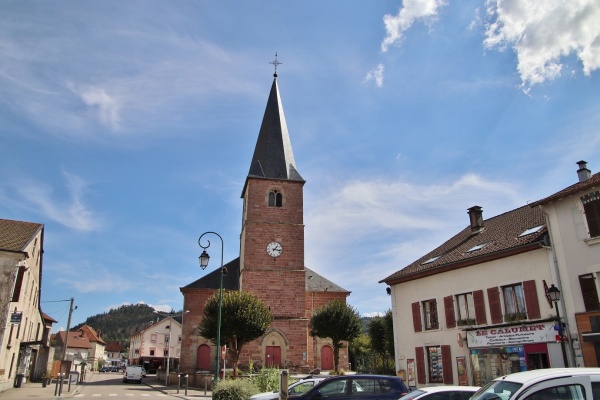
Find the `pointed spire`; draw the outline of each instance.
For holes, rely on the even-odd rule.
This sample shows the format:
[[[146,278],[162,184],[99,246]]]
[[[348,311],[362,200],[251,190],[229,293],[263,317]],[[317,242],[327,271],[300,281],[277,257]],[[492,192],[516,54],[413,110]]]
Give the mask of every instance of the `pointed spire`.
[[[277,78],[275,74],[259,134],[251,164],[248,176],[267,178],[304,181],[296,169],[295,162],[290,139],[282,106],[277,83]]]

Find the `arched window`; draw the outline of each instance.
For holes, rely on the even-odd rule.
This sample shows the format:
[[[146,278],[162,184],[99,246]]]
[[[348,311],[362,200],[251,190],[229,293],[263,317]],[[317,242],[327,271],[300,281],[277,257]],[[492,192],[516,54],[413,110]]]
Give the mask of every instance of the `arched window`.
[[[282,195],[280,191],[275,189],[274,189],[269,192],[268,201],[268,205],[271,207],[282,207]]]

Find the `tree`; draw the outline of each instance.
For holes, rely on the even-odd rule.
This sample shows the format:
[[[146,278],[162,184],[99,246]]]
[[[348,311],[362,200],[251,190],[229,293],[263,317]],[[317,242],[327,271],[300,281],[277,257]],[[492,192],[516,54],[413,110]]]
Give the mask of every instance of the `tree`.
[[[393,324],[393,317],[392,312],[389,308],[383,318],[384,319],[385,333],[385,342],[386,346],[385,349],[388,355],[395,357],[394,337]]]
[[[247,292],[237,291],[224,291],[222,297],[220,345],[227,345],[232,358],[234,378],[237,374],[237,367],[242,348],[247,343],[262,336],[270,326],[273,319],[270,309],[261,299]],[[203,318],[198,328],[198,333],[203,337],[216,343],[217,331],[219,293],[215,292],[205,303]]]
[[[369,322],[368,327],[368,333],[370,340],[372,351],[380,355],[384,354],[386,351],[386,331],[385,322],[383,318],[378,316],[372,318]]]
[[[310,335],[314,337],[324,338],[328,338],[332,340],[334,360],[334,370],[339,374],[339,349],[343,347],[343,341],[351,341],[357,338],[362,332],[362,321],[357,311],[351,306],[337,299],[329,302],[316,310],[310,321]]]

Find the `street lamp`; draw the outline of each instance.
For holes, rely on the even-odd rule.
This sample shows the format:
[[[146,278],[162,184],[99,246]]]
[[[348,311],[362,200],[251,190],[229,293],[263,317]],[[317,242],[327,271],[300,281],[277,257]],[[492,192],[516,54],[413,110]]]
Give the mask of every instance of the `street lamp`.
[[[223,280],[224,273],[223,262],[223,255],[224,245],[222,237],[218,233],[209,231],[204,233],[199,237],[198,242],[199,245],[203,250],[199,258],[200,267],[204,270],[208,265],[210,257],[206,251],[207,248],[211,246],[209,239],[206,246],[201,245],[204,235],[211,234],[215,235],[221,240],[221,257],[219,295],[218,304],[217,334],[216,339],[216,360],[215,383],[219,381],[220,359],[221,344],[220,342],[221,324],[222,302]]]
[[[561,347],[563,358],[564,366],[567,367],[569,366],[568,363],[567,355],[564,341],[563,326],[560,315],[559,308],[557,303],[560,299],[560,290],[552,284],[548,291],[548,295],[555,305],[556,309],[558,324],[558,330],[560,338]]]
[[[169,331],[168,335],[164,333],[160,332],[157,331],[157,333],[165,335],[165,340],[167,340],[167,354],[166,371],[165,382],[165,386],[168,386],[169,373],[170,359],[171,336],[172,328],[171,330],[171,325],[169,325],[166,327]],[[172,325],[172,320],[171,323]],[[167,339],[168,336],[168,341]]]

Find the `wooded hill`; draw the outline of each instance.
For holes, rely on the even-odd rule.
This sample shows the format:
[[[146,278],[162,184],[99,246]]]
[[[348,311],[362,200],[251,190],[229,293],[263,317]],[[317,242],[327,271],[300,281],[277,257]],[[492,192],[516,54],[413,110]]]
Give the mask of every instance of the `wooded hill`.
[[[105,313],[95,315],[87,318],[85,322],[71,328],[71,331],[75,331],[85,324],[91,327],[98,332],[100,336],[106,343],[116,341],[127,347],[129,335],[130,336],[147,328],[151,325],[165,318],[170,313],[165,313],[157,314],[153,308],[145,304],[136,304],[134,305],[125,305],[109,311]],[[172,311],[172,314],[177,315],[175,319],[181,322],[180,313]]]

